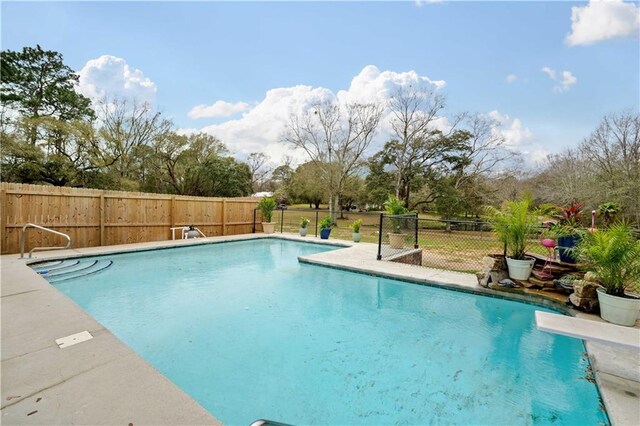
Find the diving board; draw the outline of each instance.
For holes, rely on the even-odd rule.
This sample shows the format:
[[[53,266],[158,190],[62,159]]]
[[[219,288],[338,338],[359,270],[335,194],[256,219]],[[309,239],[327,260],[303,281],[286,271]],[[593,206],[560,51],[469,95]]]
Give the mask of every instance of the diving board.
[[[535,316],[537,329],[543,331],[567,336],[606,344],[619,346],[636,351],[640,352],[640,329],[631,327],[620,326],[604,322],[571,317],[562,315],[539,311],[535,311]]]

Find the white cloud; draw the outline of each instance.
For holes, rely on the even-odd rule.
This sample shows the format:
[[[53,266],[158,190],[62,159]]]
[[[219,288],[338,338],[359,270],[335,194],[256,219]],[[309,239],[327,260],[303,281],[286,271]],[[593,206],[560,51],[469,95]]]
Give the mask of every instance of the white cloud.
[[[386,102],[397,90],[411,86],[413,90],[421,89],[437,91],[446,85],[444,81],[434,81],[413,71],[405,72],[380,71],[377,67],[371,65],[363,68],[361,72],[353,78],[348,89],[335,93],[325,88],[300,85],[296,86],[269,90],[264,99],[240,118],[205,127],[202,130],[219,138],[233,151],[241,155],[253,152],[264,152],[272,158],[280,158],[284,155],[289,155],[300,161],[304,159],[304,154],[293,151],[291,147],[281,143],[280,139],[292,114],[300,114],[319,101],[336,100],[342,103],[355,102]],[[373,149],[379,149],[382,143],[388,139],[390,132],[389,115],[383,118]],[[435,123],[439,128],[446,129],[449,123],[443,117]]]
[[[104,55],[95,59],[89,60],[79,72],[79,80],[77,91],[88,97],[95,103],[105,97],[133,99],[139,102],[146,102],[153,103],[157,90],[156,85],[139,70],[128,65],[124,59],[109,55]]]
[[[510,84],[517,80],[518,77],[514,74],[508,74],[506,78],[506,82]]]
[[[419,76],[416,71],[401,72],[385,71],[381,72],[376,66],[368,65],[356,76],[352,80],[348,90],[342,90],[337,93],[337,98],[342,102],[383,102],[389,100],[399,89],[411,87],[414,91],[435,91],[444,88],[446,82],[442,80],[432,80],[425,76]]]
[[[571,25],[571,32],[564,41],[571,46],[592,44],[601,41],[619,37],[638,37],[640,33],[640,6],[620,0],[590,0],[587,6],[572,6]]]
[[[280,138],[292,113],[298,114],[308,109],[315,103],[335,99],[333,94],[329,89],[298,85],[293,87],[268,90],[264,99],[240,118],[227,121],[223,123],[204,127],[202,130],[219,138],[233,151],[240,154],[247,154],[253,152],[263,152],[273,158],[279,158],[286,154],[293,154],[290,147],[280,143]]]
[[[248,110],[251,106],[247,103],[242,102],[232,103],[220,100],[218,100],[213,104],[208,106],[206,105],[198,105],[192,108],[187,115],[192,119],[221,117],[226,117]]]
[[[417,7],[421,7],[426,4],[440,3],[444,1],[445,0],[415,0],[415,4]]]
[[[551,153],[551,151],[545,148],[539,147],[528,151],[526,151],[523,153],[526,157],[529,163],[533,165],[539,165],[543,164]]]
[[[571,87],[577,83],[577,78],[569,71],[565,71],[559,72],[549,67],[543,67],[542,71],[548,75],[551,80],[558,82],[558,84],[553,87],[553,91],[557,93],[562,93],[568,91]]]
[[[492,130],[503,137],[506,145],[511,148],[520,148],[523,143],[530,141],[533,137],[532,132],[527,128],[523,126],[521,120],[518,118],[510,118],[508,115],[502,114],[496,110],[487,113],[489,117],[497,122],[500,125]]]

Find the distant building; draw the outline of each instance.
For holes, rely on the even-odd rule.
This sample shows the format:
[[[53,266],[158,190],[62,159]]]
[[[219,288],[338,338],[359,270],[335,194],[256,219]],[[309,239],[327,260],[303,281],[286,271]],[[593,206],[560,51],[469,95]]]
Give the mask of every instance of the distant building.
[[[258,192],[251,195],[253,197],[269,197],[273,196],[274,193],[270,191],[265,191],[261,192]]]

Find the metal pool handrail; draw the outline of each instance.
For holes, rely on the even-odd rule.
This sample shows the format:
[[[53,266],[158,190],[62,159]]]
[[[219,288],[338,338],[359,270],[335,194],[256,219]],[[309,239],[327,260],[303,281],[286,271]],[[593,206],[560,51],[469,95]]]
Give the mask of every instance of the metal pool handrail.
[[[67,240],[67,244],[63,247],[35,247],[29,251],[29,258],[32,258],[32,254],[34,251],[51,250],[60,250],[69,248],[71,245],[71,240],[70,236],[64,233],[57,231],[36,224],[26,223],[22,228],[20,240],[20,259],[24,258],[24,250],[26,235],[26,229],[30,227],[38,229],[52,233],[61,236],[65,237]]]

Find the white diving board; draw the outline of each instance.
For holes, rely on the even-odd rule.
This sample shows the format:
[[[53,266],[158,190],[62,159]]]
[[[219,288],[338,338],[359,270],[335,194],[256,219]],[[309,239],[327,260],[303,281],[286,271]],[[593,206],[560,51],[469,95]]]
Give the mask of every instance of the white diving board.
[[[571,317],[539,311],[535,311],[535,316],[537,329],[543,331],[567,336],[606,344],[619,346],[636,351],[640,352],[640,329],[631,327],[620,326],[604,322]]]

